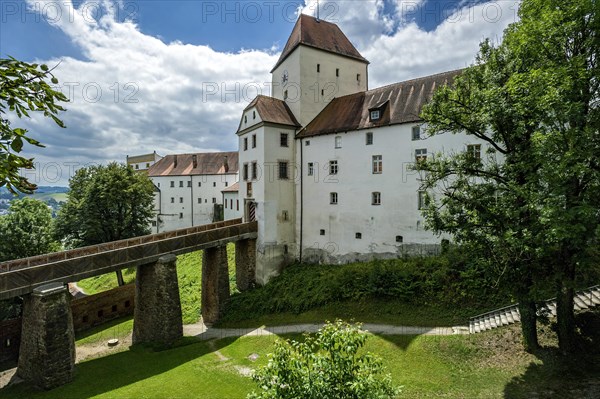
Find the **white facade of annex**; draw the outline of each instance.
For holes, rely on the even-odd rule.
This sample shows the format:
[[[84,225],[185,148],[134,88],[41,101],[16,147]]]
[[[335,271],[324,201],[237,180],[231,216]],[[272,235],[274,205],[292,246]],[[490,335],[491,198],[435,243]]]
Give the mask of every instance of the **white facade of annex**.
[[[152,181],[159,191],[155,192],[155,202],[159,205],[155,220],[152,224],[153,232],[159,232],[168,231],[211,223],[215,220],[215,205],[221,205],[223,200],[221,191],[236,182],[238,178],[237,173],[229,173],[231,174],[179,176],[150,176]]]

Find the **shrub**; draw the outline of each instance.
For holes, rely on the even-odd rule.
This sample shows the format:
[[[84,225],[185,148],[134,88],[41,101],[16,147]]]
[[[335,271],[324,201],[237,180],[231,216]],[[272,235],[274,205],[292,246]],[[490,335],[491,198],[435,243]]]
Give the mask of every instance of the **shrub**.
[[[384,369],[380,358],[370,353],[358,354],[368,336],[361,332],[358,325],[352,325],[339,321],[328,323],[313,337],[308,335],[304,342],[288,341],[277,341],[274,353],[270,354],[268,364],[256,372],[252,379],[259,385],[259,390],[248,395],[248,399],[290,399],[294,398],[315,399],[380,399],[393,398],[399,393],[399,389],[394,387],[388,374],[383,375]]]

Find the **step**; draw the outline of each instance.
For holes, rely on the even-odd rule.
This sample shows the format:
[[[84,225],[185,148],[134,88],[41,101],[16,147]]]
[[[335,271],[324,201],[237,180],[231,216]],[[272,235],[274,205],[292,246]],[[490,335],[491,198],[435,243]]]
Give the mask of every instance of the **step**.
[[[485,315],[484,318],[483,323],[484,321],[484,330],[487,330],[492,329],[491,323],[490,321],[490,317],[489,315]]]
[[[506,313],[505,313],[509,324],[511,324],[515,322],[515,318],[514,320],[512,309],[508,309]]]
[[[510,324],[508,320],[507,313],[506,311],[505,311],[500,314],[501,324],[502,325],[506,325]]]
[[[585,302],[583,299],[578,296],[575,296],[574,299],[574,304],[575,310],[579,310],[588,309],[589,307]]]
[[[501,319],[500,312],[498,312],[494,314],[494,317],[495,327],[499,327],[503,325]]]
[[[516,309],[511,309],[511,313],[515,322],[520,322],[520,314],[518,310],[518,309],[514,308]]]

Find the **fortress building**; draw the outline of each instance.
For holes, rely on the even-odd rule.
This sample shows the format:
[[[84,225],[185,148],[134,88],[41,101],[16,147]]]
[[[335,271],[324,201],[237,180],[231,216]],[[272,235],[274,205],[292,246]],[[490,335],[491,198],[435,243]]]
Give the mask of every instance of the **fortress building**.
[[[243,110],[237,133],[239,140],[239,179],[238,196],[245,220],[257,220],[259,227],[257,246],[257,282],[264,283],[280,272],[282,267],[294,261],[340,263],[377,258],[390,258],[407,254],[435,252],[442,238],[424,229],[421,211],[424,195],[420,190],[419,174],[410,167],[417,161],[440,151],[451,152],[471,151],[476,156],[485,151],[486,143],[465,135],[440,135],[426,138],[425,126],[419,116],[421,109],[438,87],[451,83],[460,71],[452,71],[371,89],[368,84],[368,63],[337,25],[302,14],[296,23],[279,59],[272,70],[272,97],[258,96]]]

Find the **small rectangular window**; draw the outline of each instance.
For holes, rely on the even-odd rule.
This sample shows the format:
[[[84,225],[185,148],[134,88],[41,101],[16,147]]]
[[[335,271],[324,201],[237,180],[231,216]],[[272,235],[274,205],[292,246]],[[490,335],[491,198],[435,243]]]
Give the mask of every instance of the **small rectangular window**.
[[[201,187],[201,182],[198,182],[198,187]]]
[[[243,140],[243,149],[245,152],[248,148],[248,139],[246,136]]]
[[[175,203],[175,198],[173,197],[171,197],[171,203]]]
[[[381,193],[379,192],[373,192],[372,195],[372,205],[381,205]]]
[[[216,187],[216,182],[213,182],[213,187]]]
[[[183,181],[179,181],[179,186],[181,189],[184,185],[184,182]]]
[[[198,204],[202,204],[202,198],[198,198],[197,200]]]
[[[152,226],[155,227],[156,227],[157,223],[156,221],[152,221]]]
[[[284,180],[289,179],[288,168],[288,162],[286,161],[279,161],[278,164],[278,178],[282,180]]]
[[[214,196],[212,199],[212,203],[214,204],[218,201],[217,200]]]
[[[397,235],[396,238],[396,242],[398,243],[402,243],[403,241],[403,236],[399,235]]]
[[[418,162],[425,162],[427,159],[427,149],[416,149],[415,152],[415,161]]]
[[[357,74],[357,81],[360,82],[361,80],[361,75],[359,74]]]
[[[339,77],[340,75],[340,69],[338,68],[336,68],[336,77]]]
[[[179,199],[179,203],[183,203],[183,197],[180,197]]]
[[[372,173],[375,174],[381,174],[382,172],[382,155],[375,155],[373,156],[372,157]]]
[[[481,145],[477,144],[473,144],[471,145],[467,145],[467,152],[468,156],[472,158],[473,160],[480,161],[481,159]]]
[[[323,236],[325,235],[325,230],[324,229],[320,229],[320,235]]]
[[[246,162],[243,166],[243,180],[247,181],[248,179],[248,165]]]
[[[374,121],[380,119],[380,111],[378,110],[374,110],[370,112],[370,117],[371,121]]]
[[[139,165],[137,163],[135,166],[135,169],[139,169]]]
[[[287,100],[288,96],[288,92],[286,89],[284,92],[284,100]]]
[[[228,183],[226,180],[224,183],[225,187],[228,187]]]
[[[160,183],[161,182],[157,183],[157,187],[161,188],[160,187]]]
[[[317,64],[317,72],[320,73],[320,64]]]
[[[342,137],[340,136],[336,136],[335,139],[335,148],[338,149],[342,147]]]
[[[314,164],[313,162],[309,162],[308,165],[308,176],[313,176],[314,174]]]
[[[239,211],[239,200],[236,200],[236,211]]]
[[[373,134],[372,132],[368,132],[367,134],[366,132],[366,145],[372,145],[373,143]]]
[[[174,181],[170,181],[170,187],[174,188],[175,186],[175,182]]]
[[[252,197],[253,193],[253,189],[252,184],[251,182],[247,182],[246,185],[247,197]]]
[[[283,147],[288,147],[288,134],[286,133],[280,133],[280,146]]]
[[[183,219],[183,213],[180,213],[179,216],[180,219]]]
[[[310,140],[308,140],[305,142],[305,146],[310,146]]]
[[[255,180],[258,178],[257,166],[257,162],[252,162],[252,179]]]
[[[190,188],[192,187],[192,182],[190,181],[187,182],[187,187]]]
[[[284,221],[288,221],[289,219],[289,215],[287,210],[283,210],[282,213],[282,220]]]
[[[257,142],[256,134],[252,135],[252,148],[256,148]]]
[[[356,233],[355,234],[355,238],[358,239],[362,239],[362,233],[358,232]]]
[[[419,191],[418,194],[418,209],[421,210],[425,208],[426,204],[426,192],[424,191]]]
[[[421,132],[420,130],[420,126],[413,126],[412,129],[412,140],[420,140],[420,136]]]
[[[334,205],[338,203],[338,193],[336,192],[331,192],[330,195],[330,204],[334,204]]]
[[[334,175],[338,174],[338,161],[336,160],[331,160],[329,164],[329,169],[330,175]]]

